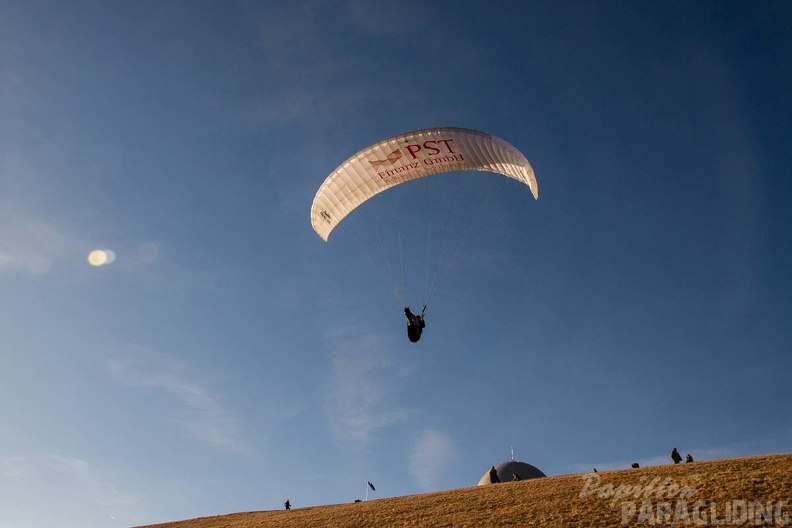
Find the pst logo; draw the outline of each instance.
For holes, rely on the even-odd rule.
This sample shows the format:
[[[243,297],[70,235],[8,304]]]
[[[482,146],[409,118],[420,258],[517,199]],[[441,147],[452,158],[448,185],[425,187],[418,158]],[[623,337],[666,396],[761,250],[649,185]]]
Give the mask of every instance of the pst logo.
[[[397,148],[387,156],[385,160],[369,160],[369,163],[374,167],[378,167],[386,165],[392,165],[399,159],[403,156],[401,149]]]

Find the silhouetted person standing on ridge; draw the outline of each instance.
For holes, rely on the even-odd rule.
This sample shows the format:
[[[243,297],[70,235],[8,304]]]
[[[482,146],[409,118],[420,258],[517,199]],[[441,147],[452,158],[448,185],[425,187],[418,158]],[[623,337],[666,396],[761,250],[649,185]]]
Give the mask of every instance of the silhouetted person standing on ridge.
[[[291,505],[289,500],[287,499],[284,504],[286,510],[290,510],[291,509]]]
[[[497,471],[494,466],[492,466],[489,472],[489,476],[491,484],[499,483],[500,481]]]
[[[681,456],[678,452],[677,448],[673,448],[673,449],[670,455],[672,460],[676,464],[680,463],[682,461],[682,457]]]

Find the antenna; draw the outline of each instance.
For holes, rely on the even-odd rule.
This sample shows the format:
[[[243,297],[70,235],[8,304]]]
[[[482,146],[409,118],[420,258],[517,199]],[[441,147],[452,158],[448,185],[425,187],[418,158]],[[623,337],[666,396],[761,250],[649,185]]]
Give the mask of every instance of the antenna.
[[[515,460],[514,455],[514,450],[512,445],[511,448],[511,461],[513,462]]]

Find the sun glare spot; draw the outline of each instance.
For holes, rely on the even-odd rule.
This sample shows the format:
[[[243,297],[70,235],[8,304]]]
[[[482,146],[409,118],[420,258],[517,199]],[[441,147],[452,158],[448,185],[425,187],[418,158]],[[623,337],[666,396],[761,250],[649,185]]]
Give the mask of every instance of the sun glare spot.
[[[92,266],[97,267],[110,264],[115,261],[115,253],[111,250],[102,250],[98,249],[90,252],[87,259],[89,264]]]

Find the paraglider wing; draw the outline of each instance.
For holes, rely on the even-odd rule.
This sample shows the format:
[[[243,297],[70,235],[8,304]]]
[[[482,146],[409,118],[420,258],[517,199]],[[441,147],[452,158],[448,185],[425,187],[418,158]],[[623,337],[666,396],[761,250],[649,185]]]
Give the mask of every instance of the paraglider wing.
[[[313,201],[311,212],[312,227],[325,242],[332,231],[348,214],[365,201],[383,191],[402,183],[431,175],[455,171],[485,171],[500,174],[528,185],[534,197],[538,199],[538,187],[532,167],[524,155],[506,141],[482,132],[459,128],[436,128],[412,132],[387,139],[365,148],[345,161],[330,174],[320,187]]]

